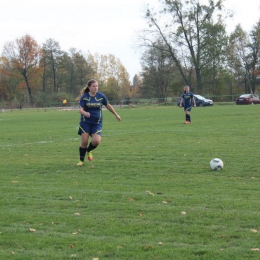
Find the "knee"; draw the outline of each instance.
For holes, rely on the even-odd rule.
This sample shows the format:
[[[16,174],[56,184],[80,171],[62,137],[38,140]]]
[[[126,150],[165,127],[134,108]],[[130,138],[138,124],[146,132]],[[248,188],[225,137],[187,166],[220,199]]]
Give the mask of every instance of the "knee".
[[[86,148],[88,144],[88,139],[82,139],[81,142],[81,146],[82,148]]]
[[[84,142],[81,142],[81,146],[80,144],[81,148],[87,148],[88,144]]]
[[[100,144],[101,140],[92,140],[91,143],[92,141],[92,145],[97,146]]]
[[[91,143],[93,144],[91,145],[98,146],[99,145],[101,141],[101,137],[98,135],[99,136],[95,136],[92,140]]]

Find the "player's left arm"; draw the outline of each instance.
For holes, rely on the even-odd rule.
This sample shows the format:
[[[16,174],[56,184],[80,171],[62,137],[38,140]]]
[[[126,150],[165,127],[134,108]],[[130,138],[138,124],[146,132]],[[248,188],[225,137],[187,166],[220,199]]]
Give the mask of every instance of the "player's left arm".
[[[196,106],[196,101],[194,97],[193,96],[193,102],[195,108]]]
[[[121,121],[121,117],[117,114],[114,108],[108,103],[106,106],[106,107],[111,113],[115,115],[116,119],[119,121]]]

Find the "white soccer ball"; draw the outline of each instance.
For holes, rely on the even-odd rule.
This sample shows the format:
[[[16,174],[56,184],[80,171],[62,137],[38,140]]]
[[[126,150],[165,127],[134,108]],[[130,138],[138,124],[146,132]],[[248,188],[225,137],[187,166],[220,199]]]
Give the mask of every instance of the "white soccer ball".
[[[210,163],[210,168],[213,170],[222,170],[224,166],[223,162],[222,160],[218,158],[215,158],[211,160]]]

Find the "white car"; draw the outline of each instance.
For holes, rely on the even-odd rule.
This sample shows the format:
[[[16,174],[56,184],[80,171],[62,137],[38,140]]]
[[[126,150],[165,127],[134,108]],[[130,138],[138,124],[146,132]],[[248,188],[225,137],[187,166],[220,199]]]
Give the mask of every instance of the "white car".
[[[200,95],[194,94],[195,99],[196,103],[196,106],[212,106],[213,104],[213,100],[209,99],[206,98]]]
[[[206,106],[211,106],[213,105],[213,101],[209,99],[207,99],[204,97],[200,95],[194,94],[194,97],[196,102],[196,106],[201,106],[199,107]],[[179,97],[177,101],[177,104],[179,107],[180,103],[181,97]]]

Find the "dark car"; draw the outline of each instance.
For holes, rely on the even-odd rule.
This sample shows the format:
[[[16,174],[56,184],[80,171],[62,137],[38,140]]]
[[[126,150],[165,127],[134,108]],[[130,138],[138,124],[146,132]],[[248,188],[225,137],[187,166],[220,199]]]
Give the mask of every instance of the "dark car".
[[[212,106],[214,102],[210,99],[208,99],[200,95],[194,94],[194,97],[196,102],[196,106]],[[180,104],[181,96],[180,98],[179,96],[177,103],[178,107]]]
[[[244,94],[242,95],[236,99],[236,104],[239,105],[257,104],[260,104],[260,100],[259,96],[258,96],[254,94]]]

